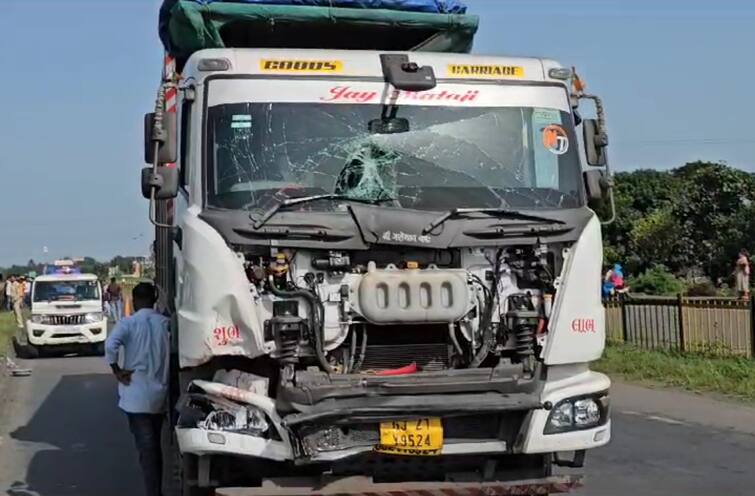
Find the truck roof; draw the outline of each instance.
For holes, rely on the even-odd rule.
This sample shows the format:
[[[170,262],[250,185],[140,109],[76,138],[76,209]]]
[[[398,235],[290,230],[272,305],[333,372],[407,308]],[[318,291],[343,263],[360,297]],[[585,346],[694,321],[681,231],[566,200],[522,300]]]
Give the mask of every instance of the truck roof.
[[[293,78],[300,77],[324,77],[331,76],[335,78],[358,77],[383,78],[383,72],[379,55],[387,52],[379,51],[301,49],[244,49],[222,48],[218,49],[206,49],[195,52],[187,61],[182,76],[200,81],[210,75],[252,75]],[[505,80],[541,82],[546,81],[564,83],[564,79],[552,78],[549,74],[550,69],[563,67],[555,60],[533,57],[488,56],[450,53],[422,52],[389,52],[407,54],[412,62],[433,67],[438,80],[469,80],[500,81]],[[230,66],[227,70],[209,71],[199,69],[199,62],[206,59],[226,59]]]
[[[72,281],[95,281],[99,278],[94,274],[85,274],[56,274],[42,275],[35,278],[35,282],[49,282]]]

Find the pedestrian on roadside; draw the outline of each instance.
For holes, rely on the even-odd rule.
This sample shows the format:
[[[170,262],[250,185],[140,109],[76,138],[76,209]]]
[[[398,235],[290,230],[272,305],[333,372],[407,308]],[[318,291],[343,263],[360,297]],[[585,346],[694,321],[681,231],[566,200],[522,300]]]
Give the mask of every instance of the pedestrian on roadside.
[[[111,313],[109,286],[108,284],[105,284],[103,288],[103,312],[108,319],[110,319]]]
[[[24,305],[31,307],[31,292],[33,281],[32,277],[24,277]]]
[[[734,275],[735,273],[735,280],[736,290],[739,297],[744,299],[748,299],[750,294],[750,271],[749,254],[747,250],[743,248],[740,251],[736,261]]]
[[[608,268],[604,275],[602,286],[602,293],[604,298],[607,299],[613,297],[615,294],[615,287],[613,281],[613,273],[612,269]]]
[[[120,321],[106,340],[105,356],[118,382],[119,408],[125,412],[134,438],[142,471],[147,496],[161,496],[162,474],[161,427],[166,409],[168,373],[169,339],[168,319],[153,309],[157,299],[155,287],[149,283],[139,283],[131,292],[135,311],[133,315]],[[121,348],[123,352],[123,365],[119,367],[118,358]]]
[[[112,277],[108,285],[107,289],[112,320],[116,323],[122,319],[123,313],[123,309],[122,288],[117,282],[115,277]]]
[[[6,283],[5,290],[5,300],[6,308],[9,312],[13,312],[13,297],[15,290],[15,286],[17,282],[15,275],[10,275]]]
[[[23,278],[22,276],[14,282],[12,292],[12,298],[13,310],[18,328],[23,329],[24,327],[24,321],[23,312],[25,292],[25,286]]]
[[[7,282],[2,273],[0,273],[0,311],[1,311],[6,308],[6,295],[5,290]]]

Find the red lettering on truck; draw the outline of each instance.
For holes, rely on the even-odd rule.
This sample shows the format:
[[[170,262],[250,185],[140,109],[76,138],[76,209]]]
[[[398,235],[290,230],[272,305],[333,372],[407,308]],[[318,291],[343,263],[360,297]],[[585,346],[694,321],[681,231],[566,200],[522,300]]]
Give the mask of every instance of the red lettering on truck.
[[[591,319],[578,318],[571,321],[571,328],[573,332],[582,334],[589,333],[597,333],[596,329],[595,320]]]
[[[237,344],[242,341],[239,327],[235,325],[231,326],[224,326],[216,327],[213,331],[213,337],[214,341],[217,346],[225,346],[233,344]]]
[[[390,100],[398,102],[433,102],[466,103],[476,101],[480,95],[480,90],[474,89],[460,91],[455,91],[443,90],[418,92],[395,90],[388,96]],[[377,101],[380,96],[380,92],[367,90],[356,90],[349,86],[338,86],[330,89],[328,95],[320,98],[321,101],[330,102],[345,102],[366,103]]]

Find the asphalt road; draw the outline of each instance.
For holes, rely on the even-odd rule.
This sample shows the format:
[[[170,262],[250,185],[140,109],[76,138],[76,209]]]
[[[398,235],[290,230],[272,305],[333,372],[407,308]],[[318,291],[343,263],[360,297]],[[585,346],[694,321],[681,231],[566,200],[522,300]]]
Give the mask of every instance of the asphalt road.
[[[6,379],[4,393],[0,392],[0,490],[11,496],[135,496],[142,494],[136,457],[125,419],[116,407],[115,384],[100,358],[86,357],[40,359],[21,363],[34,369],[32,376]],[[618,384],[613,390],[613,439],[611,445],[587,455],[587,487],[579,494],[599,496],[739,495],[752,494],[755,483],[755,409],[686,394],[664,391],[660,392]]]

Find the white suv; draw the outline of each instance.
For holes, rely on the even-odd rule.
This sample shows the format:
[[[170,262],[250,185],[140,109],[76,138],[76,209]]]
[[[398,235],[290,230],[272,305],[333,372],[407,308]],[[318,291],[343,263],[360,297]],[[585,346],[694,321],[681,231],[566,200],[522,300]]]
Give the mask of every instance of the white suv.
[[[65,345],[81,345],[100,355],[104,353],[104,344],[107,334],[107,317],[103,311],[102,288],[95,274],[57,274],[40,276],[35,279],[31,292],[31,317],[26,323],[28,355],[37,355],[42,347],[49,347]]]

